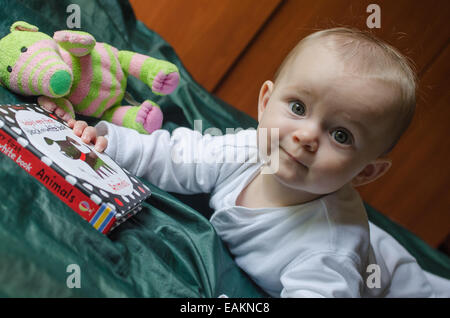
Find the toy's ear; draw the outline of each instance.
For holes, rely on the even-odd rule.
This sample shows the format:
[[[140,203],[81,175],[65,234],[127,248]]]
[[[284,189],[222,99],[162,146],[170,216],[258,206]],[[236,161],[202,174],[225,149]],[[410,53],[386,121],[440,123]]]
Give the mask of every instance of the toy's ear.
[[[10,32],[19,31],[25,31],[34,32],[38,32],[39,28],[35,26],[23,21],[17,21],[13,23],[10,28]]]

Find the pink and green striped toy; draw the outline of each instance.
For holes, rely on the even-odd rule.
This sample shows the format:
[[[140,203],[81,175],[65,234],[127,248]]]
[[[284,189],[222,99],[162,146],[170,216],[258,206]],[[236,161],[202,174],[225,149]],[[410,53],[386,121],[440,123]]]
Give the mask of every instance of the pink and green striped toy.
[[[161,127],[163,116],[159,106],[150,100],[145,100],[140,106],[126,106],[120,105],[125,93],[128,75],[132,75],[144,82],[158,95],[170,94],[177,87],[179,80],[179,73],[175,64],[134,52],[119,50],[109,44],[96,42],[93,36],[86,32],[67,30],[55,32],[53,38],[39,31],[37,27],[19,20],[11,26],[10,33],[0,40],[0,84],[19,94],[31,96],[39,96],[38,103],[43,107],[58,114],[66,120],[74,118],[76,113],[103,119],[118,125],[135,129],[141,133],[148,134]]]

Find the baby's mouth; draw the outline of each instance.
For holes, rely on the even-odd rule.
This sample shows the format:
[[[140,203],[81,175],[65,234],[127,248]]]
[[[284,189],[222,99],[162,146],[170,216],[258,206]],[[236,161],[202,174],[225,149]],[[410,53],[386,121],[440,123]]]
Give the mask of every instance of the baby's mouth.
[[[282,147],[280,147],[282,146],[278,147],[294,161],[301,166],[305,168],[309,168],[304,164],[302,163],[293,156]]]

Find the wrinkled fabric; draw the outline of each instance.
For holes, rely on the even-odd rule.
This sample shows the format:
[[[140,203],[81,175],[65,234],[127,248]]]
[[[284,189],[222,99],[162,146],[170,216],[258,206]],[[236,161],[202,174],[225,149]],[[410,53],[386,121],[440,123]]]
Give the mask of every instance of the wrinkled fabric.
[[[4,155],[0,155],[0,297],[217,297],[222,294],[232,297],[267,297],[236,265],[227,249],[217,236],[208,219],[212,212],[208,205],[209,194],[191,196],[167,193],[148,183],[154,194],[143,204],[143,210],[113,231],[109,237],[98,232],[38,182]],[[179,126],[194,127],[194,120],[202,119],[202,128],[216,127],[224,131],[228,127],[244,129],[257,126],[253,119],[210,94],[194,81],[168,43],[135,19],[131,6],[125,1],[73,1],[24,1],[3,0],[2,5],[2,18],[0,22],[0,36],[5,35],[14,21],[23,20],[39,27],[40,31],[51,35],[58,30],[67,29],[66,20],[70,13],[66,13],[67,5],[77,3],[81,10],[81,30],[89,32],[99,41],[108,43],[120,49],[125,49],[171,61],[179,67],[181,78],[180,85],[174,93],[163,97],[152,94],[151,90],[137,79],[129,78],[127,90],[138,102],[150,98],[160,105],[165,117],[163,128],[171,131]],[[371,220],[391,234],[414,255],[424,269],[450,279],[450,261],[446,256],[431,248],[418,238],[366,205]],[[35,97],[22,97],[0,87],[0,103],[37,102]],[[68,288],[67,281],[72,272],[66,270],[71,263],[79,266],[81,288]],[[94,120],[82,117],[94,125]]]

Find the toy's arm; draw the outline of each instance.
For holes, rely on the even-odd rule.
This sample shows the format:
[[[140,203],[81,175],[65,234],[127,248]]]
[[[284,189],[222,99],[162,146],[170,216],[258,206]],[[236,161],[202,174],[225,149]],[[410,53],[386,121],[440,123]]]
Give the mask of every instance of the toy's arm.
[[[38,104],[50,112],[55,112],[55,114],[66,122],[70,119],[75,119],[75,115],[74,111],[73,106],[69,100],[63,97],[59,98],[52,98],[45,96],[39,96],[38,99]]]
[[[179,80],[179,75],[178,68],[173,64],[165,60],[161,60],[134,52],[128,51],[119,51],[118,56],[121,65],[124,72],[138,78],[149,86],[154,93],[161,95],[169,94],[177,87]]]
[[[54,33],[53,39],[63,48],[73,55],[79,57],[84,56],[90,53],[94,47],[96,43],[95,38],[91,34],[80,31],[65,30],[61,31],[58,31]]]

